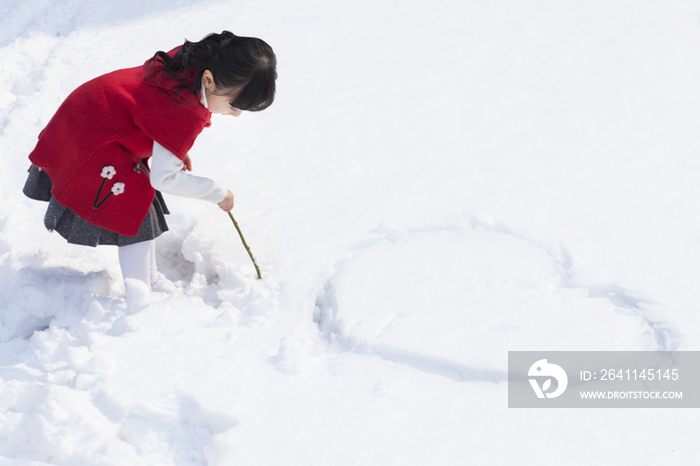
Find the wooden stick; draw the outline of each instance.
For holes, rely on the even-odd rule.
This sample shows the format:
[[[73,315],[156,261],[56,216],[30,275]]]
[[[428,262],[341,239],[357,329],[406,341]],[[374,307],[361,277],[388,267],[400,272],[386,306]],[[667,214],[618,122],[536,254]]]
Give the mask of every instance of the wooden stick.
[[[249,247],[246,242],[242,233],[236,221],[229,210],[228,214],[232,221],[241,239],[243,244],[249,255],[255,267],[257,274],[257,278],[262,281],[260,270],[257,264]]]

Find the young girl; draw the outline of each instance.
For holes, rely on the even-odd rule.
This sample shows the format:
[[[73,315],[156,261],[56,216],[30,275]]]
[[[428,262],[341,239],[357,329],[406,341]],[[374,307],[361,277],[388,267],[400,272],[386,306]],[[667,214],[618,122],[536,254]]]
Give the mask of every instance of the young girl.
[[[103,244],[117,245],[123,277],[142,280],[150,289],[158,280],[155,259],[155,238],[168,229],[164,215],[169,212],[159,191],[214,202],[226,213],[233,208],[233,193],[215,180],[190,175],[191,162],[188,152],[203,129],[209,127],[212,112],[238,117],[242,111],[260,111],[271,105],[274,99],[276,74],[276,57],[268,44],[258,38],[240,37],[225,31],[220,34],[210,34],[197,43],[189,41],[167,53],[159,51],[142,66],[115,71],[85,83],[68,96],[39,136],[38,144],[29,157],[32,163],[23,192],[31,198],[50,202],[43,222],[49,231],[55,230],[70,243],[92,246]]]

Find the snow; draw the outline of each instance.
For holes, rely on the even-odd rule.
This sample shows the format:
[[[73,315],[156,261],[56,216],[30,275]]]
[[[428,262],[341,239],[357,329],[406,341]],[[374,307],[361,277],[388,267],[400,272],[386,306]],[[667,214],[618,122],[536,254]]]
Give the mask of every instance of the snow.
[[[507,350],[697,350],[700,246],[698,179],[700,5],[688,0],[621,0],[617,2],[493,1],[194,1],[4,0],[0,5],[0,149],[4,163],[0,181],[0,466],[307,464],[359,465],[478,464],[691,464],[697,456],[698,425],[692,410],[519,410],[507,408]],[[154,53],[223,29],[264,38],[278,53],[279,75],[276,103],[265,112],[215,120],[191,150],[195,173],[216,178],[231,188],[236,197],[235,215],[263,273],[260,282],[230,220],[215,205],[168,196],[170,231],[157,240],[159,270],[173,283],[172,291],[148,294],[138,282],[122,283],[115,248],[72,246],[42,227],[45,204],[25,198],[21,192],[35,139],[69,91],[96,75],[139,64]]]

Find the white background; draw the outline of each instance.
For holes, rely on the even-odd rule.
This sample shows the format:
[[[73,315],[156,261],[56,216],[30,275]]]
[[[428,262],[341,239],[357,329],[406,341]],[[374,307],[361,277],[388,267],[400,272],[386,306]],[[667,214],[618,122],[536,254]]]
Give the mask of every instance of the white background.
[[[516,410],[507,408],[507,350],[699,350],[700,246],[698,182],[700,139],[700,3],[685,0],[503,1],[195,1],[1,0],[0,51],[0,456],[0,465],[232,465],[692,464],[699,452],[695,410]],[[146,295],[136,286],[126,297],[114,248],[72,246],[42,227],[46,204],[26,199],[21,192],[35,139],[65,97],[82,82],[115,69],[138,66],[155,53],[224,29],[265,39],[277,52],[279,77],[276,101],[266,112],[216,118],[191,151],[196,174],[216,178],[234,191],[236,217],[263,271],[260,283],[228,217],[214,205],[168,196],[170,231],[157,240],[159,268],[176,286],[175,292]]]

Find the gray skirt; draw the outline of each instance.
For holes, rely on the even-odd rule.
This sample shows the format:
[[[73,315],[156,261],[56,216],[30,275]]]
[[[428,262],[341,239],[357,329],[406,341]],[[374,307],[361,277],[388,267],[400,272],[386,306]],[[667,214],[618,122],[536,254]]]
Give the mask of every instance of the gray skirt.
[[[49,231],[56,231],[70,243],[89,246],[106,245],[124,246],[154,239],[169,229],[165,217],[169,212],[160,192],[156,191],[155,197],[137,235],[132,237],[122,235],[91,224],[78,216],[69,208],[58,203],[51,193],[52,183],[48,175],[43,171],[32,165],[29,170],[29,174],[23,190],[24,194],[32,199],[45,201],[49,203],[44,219],[44,224]]]

